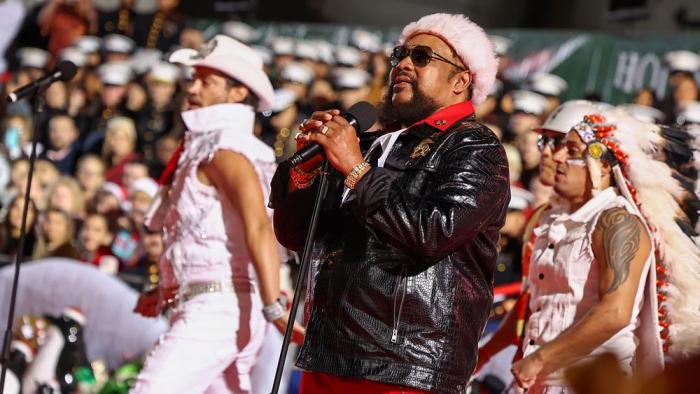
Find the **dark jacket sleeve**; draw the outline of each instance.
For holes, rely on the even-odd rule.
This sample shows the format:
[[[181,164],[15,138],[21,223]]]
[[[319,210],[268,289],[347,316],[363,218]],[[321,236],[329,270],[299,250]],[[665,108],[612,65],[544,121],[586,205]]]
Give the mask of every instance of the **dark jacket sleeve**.
[[[271,195],[269,207],[274,209],[273,218],[273,224],[276,236],[279,242],[285,247],[291,250],[300,251],[303,249],[305,239],[313,207],[314,200],[318,186],[318,181],[306,189],[288,192],[289,176],[289,167],[285,161],[278,166],[271,183]]]
[[[502,226],[510,197],[507,160],[503,148],[491,133],[477,133],[477,137],[457,143],[445,152],[435,175],[439,177],[435,187],[424,196],[416,196],[403,189],[397,177],[402,173],[383,168],[374,168],[357,184],[357,196],[355,213],[384,239],[397,248],[433,263],[439,261],[472,239],[485,229]]]

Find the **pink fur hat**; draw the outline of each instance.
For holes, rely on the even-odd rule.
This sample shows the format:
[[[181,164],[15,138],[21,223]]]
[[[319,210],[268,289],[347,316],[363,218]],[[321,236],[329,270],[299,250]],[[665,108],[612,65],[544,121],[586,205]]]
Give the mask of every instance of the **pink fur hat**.
[[[472,72],[473,84],[473,93],[472,100],[475,105],[481,104],[487,97],[495,80],[498,67],[498,63],[492,43],[482,28],[463,15],[455,14],[438,13],[425,16],[418,20],[407,25],[403,30],[398,43],[403,44],[413,36],[422,33],[434,35],[440,38],[453,48],[457,55]]]

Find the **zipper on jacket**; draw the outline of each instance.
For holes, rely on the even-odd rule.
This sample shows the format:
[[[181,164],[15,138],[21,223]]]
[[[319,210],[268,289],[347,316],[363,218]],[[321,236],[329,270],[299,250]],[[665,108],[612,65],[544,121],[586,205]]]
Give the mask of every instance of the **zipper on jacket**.
[[[405,276],[406,266],[402,265],[400,273],[400,277],[395,289],[392,303],[393,325],[391,340],[392,343],[398,343],[398,329],[401,315],[406,293],[407,287],[407,277]],[[399,289],[402,289],[401,297],[398,308],[398,314],[396,304],[398,299],[398,295]]]

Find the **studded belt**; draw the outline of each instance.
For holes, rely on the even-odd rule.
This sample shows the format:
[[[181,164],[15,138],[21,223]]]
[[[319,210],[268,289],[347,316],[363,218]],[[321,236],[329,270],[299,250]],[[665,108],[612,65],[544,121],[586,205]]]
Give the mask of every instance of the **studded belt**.
[[[182,287],[179,293],[179,302],[185,302],[201,294],[214,293],[231,293],[235,292],[232,281],[229,279],[227,280],[208,282],[201,282],[189,284]]]

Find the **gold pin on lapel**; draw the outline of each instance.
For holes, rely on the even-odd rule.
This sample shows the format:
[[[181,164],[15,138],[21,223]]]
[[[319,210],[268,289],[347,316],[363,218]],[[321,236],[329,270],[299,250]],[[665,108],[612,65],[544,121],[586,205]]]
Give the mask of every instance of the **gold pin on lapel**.
[[[425,138],[418,144],[409,157],[413,160],[426,155],[430,152],[430,144],[433,144],[434,142],[435,141],[430,138]]]

